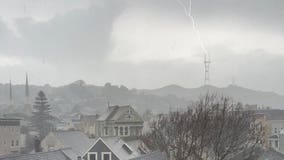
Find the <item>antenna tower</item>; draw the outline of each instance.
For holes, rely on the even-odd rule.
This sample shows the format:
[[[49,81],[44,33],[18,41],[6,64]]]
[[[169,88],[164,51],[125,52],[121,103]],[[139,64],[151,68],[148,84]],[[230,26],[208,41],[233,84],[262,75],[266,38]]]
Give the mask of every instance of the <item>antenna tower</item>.
[[[210,63],[211,63],[209,55],[206,54],[204,58],[205,72],[205,78],[204,83],[205,85],[209,85],[210,83]]]

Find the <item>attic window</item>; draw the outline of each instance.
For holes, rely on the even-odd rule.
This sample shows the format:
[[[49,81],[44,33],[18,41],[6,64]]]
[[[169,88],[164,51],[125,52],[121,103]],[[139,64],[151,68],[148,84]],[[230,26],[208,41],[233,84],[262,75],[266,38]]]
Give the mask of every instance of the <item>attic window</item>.
[[[134,152],[125,144],[123,144],[122,147],[128,154],[132,154]]]

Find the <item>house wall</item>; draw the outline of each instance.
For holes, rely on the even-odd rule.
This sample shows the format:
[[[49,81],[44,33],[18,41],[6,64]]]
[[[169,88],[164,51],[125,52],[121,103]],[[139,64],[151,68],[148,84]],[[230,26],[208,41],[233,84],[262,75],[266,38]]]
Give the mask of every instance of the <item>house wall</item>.
[[[134,136],[140,136],[142,133],[143,123],[113,123],[99,122],[96,127],[96,135],[100,137],[117,136],[123,137]],[[106,135],[106,129],[108,130]],[[121,131],[121,126],[122,128],[122,132]],[[126,136],[126,132],[128,132],[127,134]],[[120,133],[124,133],[122,134]],[[129,131],[126,131],[127,130]]]
[[[101,141],[103,140],[98,140],[98,142],[89,150],[87,154],[83,156],[83,158],[84,160],[88,160],[88,153],[91,152],[95,152],[97,153],[97,157],[98,159],[96,160],[102,160],[102,152],[110,152],[111,154],[111,160],[120,160],[106,145]]]
[[[284,154],[284,134],[280,134],[279,137],[279,152],[283,154]]]
[[[20,141],[21,134],[20,131],[20,126],[0,126],[0,155],[8,154],[12,153],[16,153],[20,152],[21,147],[20,144],[21,144]]]
[[[279,134],[281,129],[284,129],[284,120],[271,120],[269,121],[270,133],[272,135],[277,135]]]
[[[270,136],[276,135],[279,137],[277,138],[269,138],[269,144],[268,146],[276,150],[282,152],[280,153],[284,153],[284,138],[283,135],[281,136],[280,132],[283,128],[284,130],[284,120],[270,120],[268,121],[269,127],[269,132]],[[283,151],[281,151],[282,149]]]

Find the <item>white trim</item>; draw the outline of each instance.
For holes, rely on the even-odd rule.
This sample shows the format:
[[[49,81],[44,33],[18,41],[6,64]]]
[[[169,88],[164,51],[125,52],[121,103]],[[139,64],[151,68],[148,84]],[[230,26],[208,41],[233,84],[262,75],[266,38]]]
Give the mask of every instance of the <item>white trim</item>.
[[[119,136],[124,136],[124,126],[121,125],[121,127],[120,125],[118,129],[119,133]],[[121,132],[121,128],[122,126],[122,135]]]
[[[130,127],[127,125],[125,125],[124,128],[124,136],[130,136]],[[127,128],[127,134],[125,134],[126,130]]]
[[[96,155],[95,158],[96,156],[96,160],[98,160],[97,152],[88,152],[88,154],[87,159],[90,160],[90,155]]]
[[[107,145],[101,137],[100,137],[93,143],[94,144],[90,146],[90,148],[81,156],[83,157],[89,153],[88,151],[90,151],[96,144],[100,139],[112,152],[117,158],[118,156],[118,159],[121,159],[121,157],[119,157],[119,156],[115,154],[116,153],[112,151],[111,147]]]
[[[103,132],[104,132],[104,136],[109,136],[109,127],[107,127],[105,126],[103,129],[104,131]],[[106,131],[108,131],[106,132]],[[106,134],[107,133],[107,134]]]
[[[102,152],[101,155],[102,160],[104,160],[104,155],[109,155],[110,157],[110,159],[108,160],[111,160],[113,158],[111,157],[112,153],[110,152]]]

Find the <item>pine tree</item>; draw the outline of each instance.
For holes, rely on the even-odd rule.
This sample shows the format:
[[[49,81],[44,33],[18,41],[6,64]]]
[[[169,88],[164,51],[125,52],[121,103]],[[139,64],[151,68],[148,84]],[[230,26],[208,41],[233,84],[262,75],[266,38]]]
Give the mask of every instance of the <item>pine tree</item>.
[[[32,118],[32,125],[39,133],[39,138],[42,139],[51,131],[52,131],[54,127],[53,126],[51,122],[50,121],[54,118],[50,115],[51,109],[49,103],[48,105],[48,100],[45,95],[43,91],[40,91],[35,99],[34,105],[33,106],[34,110]]]

